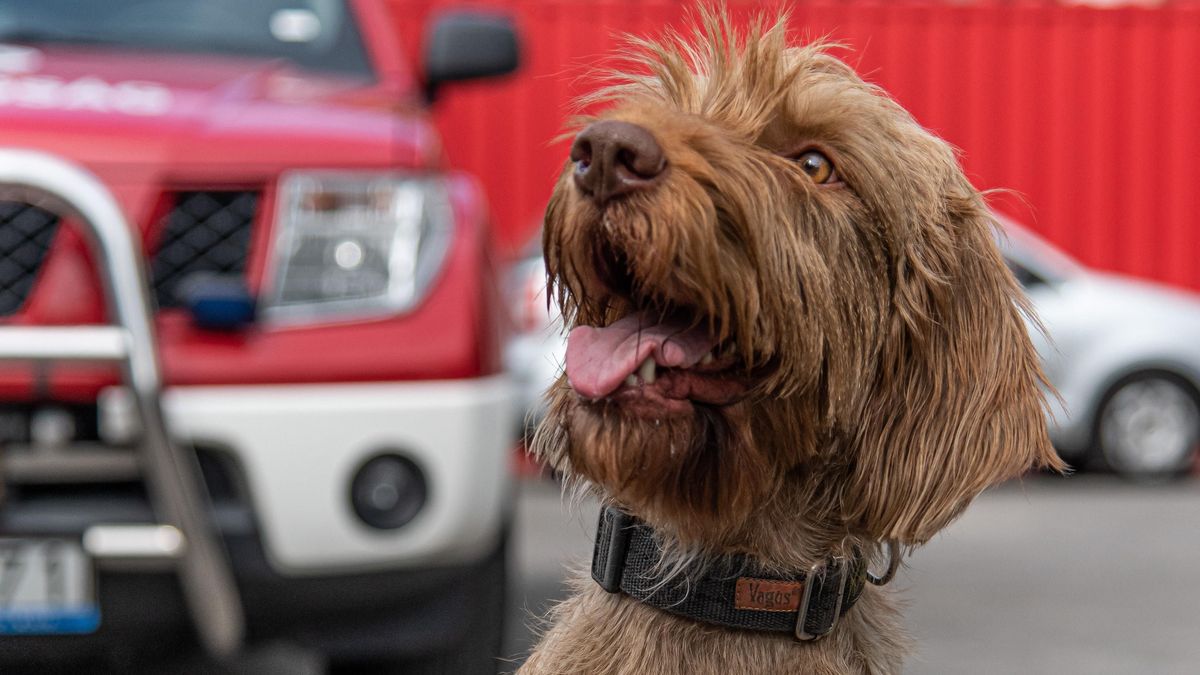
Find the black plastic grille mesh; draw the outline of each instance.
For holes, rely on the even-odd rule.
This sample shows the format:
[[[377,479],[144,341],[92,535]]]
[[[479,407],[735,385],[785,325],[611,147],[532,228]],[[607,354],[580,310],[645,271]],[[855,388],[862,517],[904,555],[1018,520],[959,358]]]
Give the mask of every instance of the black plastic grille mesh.
[[[45,256],[60,223],[60,217],[36,206],[20,202],[0,201],[0,317],[14,314],[26,301]]]
[[[259,193],[243,191],[196,191],[177,193],[175,203],[167,216],[152,263],[153,285],[159,307],[173,307],[180,303],[175,293],[179,283],[195,272],[239,274],[245,271],[252,225],[258,204]]]

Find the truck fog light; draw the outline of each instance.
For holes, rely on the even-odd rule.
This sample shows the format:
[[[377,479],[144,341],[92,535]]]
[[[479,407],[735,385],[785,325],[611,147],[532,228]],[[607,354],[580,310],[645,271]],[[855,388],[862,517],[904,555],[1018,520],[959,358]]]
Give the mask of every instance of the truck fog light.
[[[353,478],[350,489],[351,504],[356,515],[369,526],[380,529],[396,529],[410,522],[420,511],[426,502],[427,488],[424,474],[416,464],[407,458],[393,454],[377,455],[362,465]]]

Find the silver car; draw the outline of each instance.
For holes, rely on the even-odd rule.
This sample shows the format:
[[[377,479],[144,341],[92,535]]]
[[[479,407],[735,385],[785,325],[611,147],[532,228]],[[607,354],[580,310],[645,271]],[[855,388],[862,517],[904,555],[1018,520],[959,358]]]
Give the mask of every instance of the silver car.
[[[1044,333],[1031,326],[1030,333],[1041,357],[1043,367],[1059,397],[1050,396],[1050,433],[1062,456],[1077,465],[1101,463],[1122,474],[1137,477],[1160,477],[1180,473],[1192,466],[1200,440],[1200,295],[1132,278],[1087,269],[1015,222],[1001,218],[1006,234],[998,239],[1007,262],[1025,289],[1045,329]]]
[[[1004,230],[997,236],[1003,255],[1028,295],[1045,330],[1030,325],[1030,332],[1046,373],[1058,395],[1048,395],[1048,423],[1051,436],[1061,455],[1077,467],[1106,467],[1129,477],[1158,478],[1183,473],[1194,464],[1200,440],[1200,295],[1144,281],[1088,269],[1014,221],[998,216]],[[541,415],[541,395],[561,370],[566,345],[556,309],[546,301],[544,266],[536,241],[513,270],[521,332],[508,346],[507,363],[520,383],[531,423]]]

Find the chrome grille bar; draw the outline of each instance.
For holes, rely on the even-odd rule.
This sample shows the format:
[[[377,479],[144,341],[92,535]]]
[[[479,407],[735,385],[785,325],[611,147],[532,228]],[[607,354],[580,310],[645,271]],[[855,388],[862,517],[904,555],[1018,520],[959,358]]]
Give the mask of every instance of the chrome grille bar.
[[[142,247],[112,194],[92,173],[54,156],[29,150],[0,149],[0,199],[34,204],[52,212],[77,219],[94,255],[111,317],[126,351],[120,362],[125,383],[131,388],[142,424],[141,455],[147,489],[160,525],[173,528],[181,534],[183,552],[176,562],[186,600],[202,642],[211,654],[222,656],[236,652],[244,636],[244,617],[225,553],[208,517],[196,457],[181,452],[170,440],[161,406],[161,373],[152,321],[152,308]],[[95,343],[80,344],[83,333],[59,334],[61,351],[42,355],[62,359],[113,355],[116,338],[112,332],[94,333]],[[9,332],[10,357],[21,358],[20,348],[34,333]],[[0,326],[0,335],[14,329]],[[70,353],[69,345],[80,349]]]

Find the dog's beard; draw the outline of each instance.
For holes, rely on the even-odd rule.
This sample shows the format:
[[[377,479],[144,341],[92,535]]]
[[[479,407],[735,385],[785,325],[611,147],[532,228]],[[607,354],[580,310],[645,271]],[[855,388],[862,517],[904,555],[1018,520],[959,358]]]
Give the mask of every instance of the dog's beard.
[[[751,418],[755,405],[745,401],[722,407],[693,405],[690,414],[653,419],[631,414],[618,403],[608,401],[588,402],[569,394],[561,402],[569,458],[572,469],[607,488],[619,502],[637,507],[642,515],[669,524],[686,538],[691,525],[709,530],[721,523],[741,523],[778,488],[780,472],[769,453],[755,441]]]

